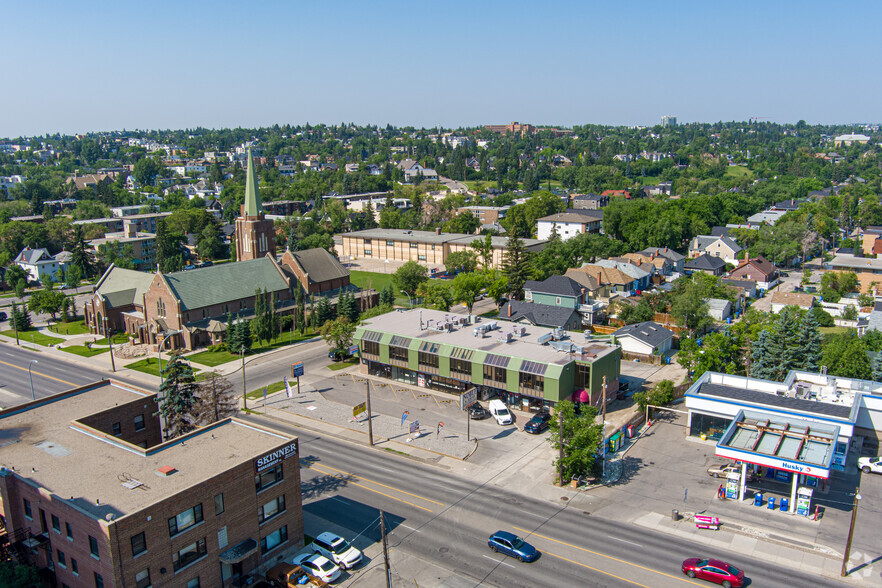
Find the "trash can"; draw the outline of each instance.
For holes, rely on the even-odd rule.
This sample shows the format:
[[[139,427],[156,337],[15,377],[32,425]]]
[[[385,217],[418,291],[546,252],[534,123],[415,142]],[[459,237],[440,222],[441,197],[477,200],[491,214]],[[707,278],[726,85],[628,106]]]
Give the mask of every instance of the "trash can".
[[[762,507],[763,498],[763,494],[758,492],[754,494],[754,505],[758,507]]]
[[[773,510],[775,509],[775,503],[776,501],[775,497],[769,497],[768,500],[768,509]]]
[[[680,517],[679,512],[677,509],[673,509],[672,512],[671,517],[674,522],[678,521]]]
[[[780,511],[784,512],[788,512],[789,508],[789,499],[787,498],[782,498],[780,502]]]

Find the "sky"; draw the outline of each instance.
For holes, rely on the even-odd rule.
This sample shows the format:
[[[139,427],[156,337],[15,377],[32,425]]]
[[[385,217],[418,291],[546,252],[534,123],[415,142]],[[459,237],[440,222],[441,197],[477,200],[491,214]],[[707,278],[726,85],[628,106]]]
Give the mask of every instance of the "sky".
[[[769,121],[843,124],[882,121],[882,80],[878,66],[882,1],[669,2],[632,0],[539,2],[515,0],[326,2],[192,0],[136,2],[60,1],[19,2],[0,0],[4,41],[0,59],[0,137],[142,129],[253,127],[277,124],[346,123],[450,128],[512,122],[571,127],[578,124],[655,125],[668,113],[682,122],[717,122],[761,117]]]

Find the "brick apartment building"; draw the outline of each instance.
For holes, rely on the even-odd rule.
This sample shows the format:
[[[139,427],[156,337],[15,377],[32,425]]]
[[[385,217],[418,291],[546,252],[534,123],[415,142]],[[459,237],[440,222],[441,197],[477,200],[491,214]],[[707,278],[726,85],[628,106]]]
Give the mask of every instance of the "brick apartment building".
[[[0,499],[12,553],[19,560],[53,572],[58,587],[219,587],[248,584],[249,579],[303,547],[303,530],[298,439],[230,417],[163,443],[154,394],[105,380],[0,412],[4,442],[0,448]]]

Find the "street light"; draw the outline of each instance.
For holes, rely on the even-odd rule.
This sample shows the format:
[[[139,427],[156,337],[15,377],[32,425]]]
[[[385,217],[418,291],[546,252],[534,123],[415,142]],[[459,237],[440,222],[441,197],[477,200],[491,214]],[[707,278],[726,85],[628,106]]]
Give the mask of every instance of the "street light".
[[[245,373],[245,366],[244,357],[245,349],[244,344],[240,351],[241,358],[242,364],[243,392],[243,410],[247,410],[247,393]]]
[[[845,578],[848,574],[847,566],[850,554],[853,536],[856,521],[859,502],[862,498],[859,487],[856,487],[855,492],[853,506],[852,516],[845,550],[843,560],[841,571],[841,576]]]
[[[112,340],[109,333],[108,324],[108,317],[104,316],[104,335],[108,342],[109,347],[110,351],[110,355],[112,366],[112,370],[115,374],[115,362],[113,354]]]
[[[169,332],[166,336],[162,338],[158,347],[158,355],[159,373],[162,383],[164,380],[162,373],[161,360],[161,351],[167,339],[181,332],[178,329],[173,331]]]
[[[38,360],[30,360],[28,367],[29,378],[31,391],[32,393],[32,399],[36,401],[31,371],[31,365],[35,363],[38,363]]]
[[[405,293],[408,298],[410,305],[410,309],[414,308],[413,307],[413,303],[410,294],[403,290],[400,291],[403,293]]]

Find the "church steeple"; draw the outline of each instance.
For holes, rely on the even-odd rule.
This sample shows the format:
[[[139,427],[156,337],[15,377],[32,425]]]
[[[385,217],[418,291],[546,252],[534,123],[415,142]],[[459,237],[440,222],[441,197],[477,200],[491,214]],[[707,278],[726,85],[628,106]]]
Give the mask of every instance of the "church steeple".
[[[253,158],[251,150],[249,147],[248,152],[247,166],[246,187],[243,216],[257,216],[263,212],[258,186],[258,180],[254,170]]]

